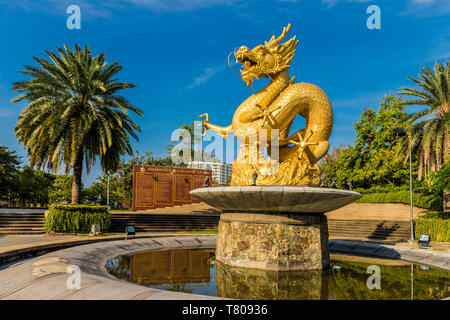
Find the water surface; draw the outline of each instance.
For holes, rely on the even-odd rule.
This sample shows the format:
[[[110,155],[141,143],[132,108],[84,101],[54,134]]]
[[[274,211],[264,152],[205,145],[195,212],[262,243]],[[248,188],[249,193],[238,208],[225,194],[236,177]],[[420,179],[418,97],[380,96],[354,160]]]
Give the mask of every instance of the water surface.
[[[331,255],[332,268],[324,271],[297,271],[281,272],[232,267],[214,260],[215,249],[196,249],[194,250],[177,250],[155,251],[124,255],[108,260],[106,264],[107,271],[120,279],[157,289],[238,299],[301,300],[371,300],[375,299],[404,300],[417,300],[440,299],[450,297],[450,272],[395,260],[375,259],[343,255]],[[377,283],[370,279],[372,273],[368,273],[368,267],[374,265],[380,267],[380,290],[372,287]],[[369,278],[369,283],[370,289],[367,284]]]

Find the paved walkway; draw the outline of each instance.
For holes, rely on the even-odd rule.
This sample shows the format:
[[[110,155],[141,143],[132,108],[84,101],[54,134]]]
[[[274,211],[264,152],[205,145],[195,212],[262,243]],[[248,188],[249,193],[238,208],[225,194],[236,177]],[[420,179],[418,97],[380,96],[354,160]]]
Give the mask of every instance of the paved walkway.
[[[78,239],[83,238],[79,236],[65,235],[58,236],[36,235],[0,235],[0,252],[6,248],[12,246],[16,246],[34,244],[44,243],[65,241]]]
[[[5,213],[43,213],[47,210],[45,209],[33,208],[27,209],[23,209],[5,208],[0,208],[0,214]]]

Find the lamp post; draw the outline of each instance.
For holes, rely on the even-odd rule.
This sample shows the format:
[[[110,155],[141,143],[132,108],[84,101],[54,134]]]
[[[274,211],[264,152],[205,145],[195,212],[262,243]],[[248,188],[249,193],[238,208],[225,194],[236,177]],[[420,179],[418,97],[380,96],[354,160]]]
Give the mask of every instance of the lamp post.
[[[109,201],[109,196],[110,180],[110,176],[108,173],[107,186],[107,206],[108,210],[110,210]]]
[[[109,201],[110,199],[110,195],[109,197],[110,191],[109,193],[110,187],[110,176],[112,175],[108,174],[107,185],[107,207],[109,211],[110,209]],[[117,171],[113,176],[113,180],[116,180],[117,176],[118,176],[123,172],[121,171]]]
[[[409,153],[409,165],[410,187],[410,234],[411,232],[410,240],[414,242],[414,229],[413,210],[413,194],[412,189],[413,191],[412,184],[412,162],[411,141],[411,135],[409,132],[408,136],[406,132],[403,128],[396,128],[395,131],[397,135],[397,137],[408,137]]]

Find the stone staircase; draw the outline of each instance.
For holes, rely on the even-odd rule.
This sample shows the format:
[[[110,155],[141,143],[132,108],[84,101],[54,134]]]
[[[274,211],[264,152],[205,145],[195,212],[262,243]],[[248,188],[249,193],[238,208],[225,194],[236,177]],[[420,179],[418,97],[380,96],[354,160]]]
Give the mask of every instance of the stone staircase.
[[[44,222],[44,213],[0,213],[0,234],[28,234],[26,235],[35,234],[41,234],[45,233]]]
[[[334,219],[328,219],[328,224],[329,236],[333,239],[355,239],[381,241],[407,241],[410,237],[410,225],[409,221],[370,220],[356,220]]]
[[[205,214],[201,213],[191,214],[173,214],[137,213],[130,214],[126,213],[115,213],[111,215],[112,223],[110,230],[110,232],[124,232],[126,226],[134,226],[136,232],[162,232],[204,230],[217,230],[220,215],[216,213],[209,213]]]
[[[135,213],[120,213],[116,212],[111,214],[112,220],[111,232],[123,233],[126,226],[134,226],[137,232],[166,232],[196,230],[217,230],[220,214],[216,210],[205,207],[197,207],[197,204],[183,206],[182,210],[177,210],[166,208],[156,209],[149,212]],[[409,221],[372,220],[346,219],[338,219],[328,218],[329,237],[333,239],[354,239],[380,241],[407,241],[410,237],[410,228]],[[0,213],[0,234],[42,234],[46,232],[43,226],[44,220],[44,213]]]

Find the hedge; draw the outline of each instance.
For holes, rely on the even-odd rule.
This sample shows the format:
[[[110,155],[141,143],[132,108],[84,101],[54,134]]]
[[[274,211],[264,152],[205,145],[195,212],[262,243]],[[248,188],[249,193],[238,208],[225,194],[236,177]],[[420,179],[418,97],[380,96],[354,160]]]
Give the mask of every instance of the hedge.
[[[424,215],[417,218],[415,222],[415,232],[416,240],[420,234],[429,234],[432,241],[450,242],[450,214],[446,214],[437,212],[429,213]]]
[[[363,194],[361,198],[356,201],[356,203],[397,203],[410,204],[410,195],[409,191],[404,191],[400,191],[388,193],[377,193]],[[417,207],[437,211],[442,211],[443,205],[443,201],[442,197],[437,196],[425,195],[417,193],[413,193],[413,205]]]
[[[92,224],[99,224],[102,232],[108,231],[111,225],[111,218],[109,213],[107,207],[103,206],[79,205],[63,205],[54,205],[50,206],[45,222],[45,228],[50,231],[59,232],[90,232]]]

